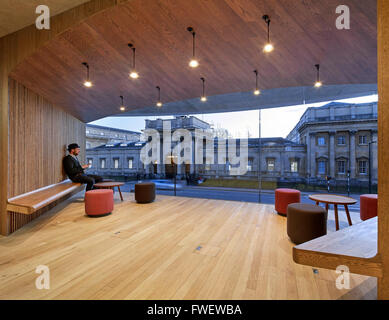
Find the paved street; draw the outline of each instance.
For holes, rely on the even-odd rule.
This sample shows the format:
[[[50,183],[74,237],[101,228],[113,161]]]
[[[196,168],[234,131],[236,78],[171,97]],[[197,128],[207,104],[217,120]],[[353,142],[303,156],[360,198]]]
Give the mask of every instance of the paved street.
[[[177,189],[177,196],[199,198],[200,198],[235,201],[250,202],[259,202],[259,195],[256,190],[244,189],[217,188],[180,185]],[[260,202],[266,204],[274,204],[274,192],[266,190],[261,193]],[[157,188],[157,194],[168,195],[174,195],[174,191],[172,185],[171,184],[161,187],[164,189]],[[352,195],[350,196],[358,201],[355,205],[349,206],[350,211],[355,212],[359,212],[359,195]],[[135,182],[129,182],[124,186],[122,187],[122,191],[127,192],[133,192]],[[313,204],[314,202],[307,197],[312,193],[302,193],[302,203],[309,203]],[[340,206],[339,210],[344,210],[344,208]]]

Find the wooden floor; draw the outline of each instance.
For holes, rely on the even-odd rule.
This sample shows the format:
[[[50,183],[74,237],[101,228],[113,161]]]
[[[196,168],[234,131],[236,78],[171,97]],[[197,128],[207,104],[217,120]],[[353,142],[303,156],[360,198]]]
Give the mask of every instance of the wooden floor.
[[[158,196],[155,203],[144,205],[135,204],[132,194],[126,193],[124,203],[116,199],[114,214],[101,218],[89,218],[84,215],[83,194],[78,194],[10,236],[0,238],[0,299],[224,299],[376,299],[376,278],[355,275],[351,276],[351,290],[338,290],[335,286],[336,272],[321,269],[316,272],[310,267],[295,264],[292,259],[292,245],[286,234],[286,219],[275,214],[273,206],[250,203]],[[35,286],[36,275],[35,270],[38,265],[47,265],[50,269],[50,290],[38,290]],[[329,229],[335,230],[333,217],[330,213]],[[341,214],[341,227],[347,227],[345,216]]]

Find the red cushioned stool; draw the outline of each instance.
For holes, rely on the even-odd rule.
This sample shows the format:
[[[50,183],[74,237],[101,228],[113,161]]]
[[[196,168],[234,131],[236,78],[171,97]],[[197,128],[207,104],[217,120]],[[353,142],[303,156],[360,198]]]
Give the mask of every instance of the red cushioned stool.
[[[88,216],[94,217],[98,217],[108,215],[112,213],[114,207],[113,194],[113,189],[97,189],[95,190],[87,191],[85,194],[85,211]]]
[[[287,214],[287,209],[289,204],[298,203],[300,203],[301,199],[301,193],[299,190],[291,189],[276,189],[275,192],[275,209],[279,215],[286,216]]]
[[[366,194],[360,196],[360,217],[363,221],[376,217],[377,215],[378,195],[376,194]]]

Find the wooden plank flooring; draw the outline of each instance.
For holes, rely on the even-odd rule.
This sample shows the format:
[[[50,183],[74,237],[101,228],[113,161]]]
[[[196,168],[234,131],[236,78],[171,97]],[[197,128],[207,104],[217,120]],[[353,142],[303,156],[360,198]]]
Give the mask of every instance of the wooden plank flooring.
[[[124,194],[126,201],[115,200],[115,209],[112,215],[101,218],[89,218],[84,215],[83,194],[79,193],[8,237],[0,237],[0,299],[224,299],[376,299],[376,278],[355,275],[351,276],[351,290],[338,290],[335,286],[336,272],[322,269],[315,273],[312,268],[294,263],[292,257],[293,246],[286,234],[286,219],[275,214],[273,206],[250,203],[158,196],[155,203],[145,205],[135,204],[132,194]],[[34,270],[39,264],[50,267],[50,290],[39,290],[34,286],[37,275]],[[331,219],[330,229],[335,228]]]

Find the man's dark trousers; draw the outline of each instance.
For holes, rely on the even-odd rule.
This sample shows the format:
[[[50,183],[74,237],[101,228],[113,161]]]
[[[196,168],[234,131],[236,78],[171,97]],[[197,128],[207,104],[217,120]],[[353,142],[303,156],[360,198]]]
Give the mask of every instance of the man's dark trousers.
[[[85,183],[87,184],[86,191],[89,191],[93,189],[93,185],[96,183],[102,182],[103,180],[103,178],[99,176],[95,175],[92,175],[80,174],[70,179],[74,182],[81,183]]]

